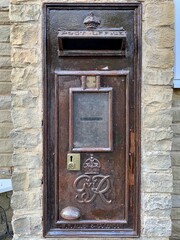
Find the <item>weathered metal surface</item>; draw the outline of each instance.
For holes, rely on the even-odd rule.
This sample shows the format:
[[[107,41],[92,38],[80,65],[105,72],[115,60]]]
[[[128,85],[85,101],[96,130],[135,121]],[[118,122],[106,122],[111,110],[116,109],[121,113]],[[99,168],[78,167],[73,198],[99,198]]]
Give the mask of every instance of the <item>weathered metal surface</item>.
[[[45,50],[44,93],[44,236],[49,237],[126,237],[139,236],[139,204],[140,162],[140,133],[139,129],[140,119],[140,37],[141,4],[60,4],[45,4],[46,19],[44,41]],[[67,171],[67,154],[74,151],[81,154],[80,171]],[[72,221],[62,218],[60,212],[68,206],[73,206],[81,210],[81,218]],[[86,30],[83,21],[91,11],[102,21],[99,28],[92,30]],[[86,160],[92,157],[96,159],[101,163],[100,170],[93,173],[83,167],[88,166]],[[74,103],[74,97],[72,89],[80,96],[80,102],[87,106],[80,116],[78,107]],[[110,89],[113,93],[111,101],[108,99],[103,114],[96,114],[100,106],[101,101],[106,101],[104,96],[109,95]],[[83,128],[75,119],[76,112],[80,117],[80,122],[90,122],[94,125]],[[105,123],[96,129],[98,133],[96,137],[95,125],[105,119],[104,114],[106,112],[106,119],[109,125]],[[75,138],[73,138],[80,133],[78,140],[81,144],[74,149]],[[92,143],[93,138],[97,144],[85,146],[88,141]],[[92,99],[87,95],[92,93]],[[96,107],[91,111],[91,105]],[[95,94],[102,97],[96,98]],[[59,29],[57,40],[57,29]],[[88,136],[93,136],[90,140]],[[99,135],[103,139],[98,139]],[[85,99],[81,98],[83,94]],[[87,138],[82,140],[83,136]]]

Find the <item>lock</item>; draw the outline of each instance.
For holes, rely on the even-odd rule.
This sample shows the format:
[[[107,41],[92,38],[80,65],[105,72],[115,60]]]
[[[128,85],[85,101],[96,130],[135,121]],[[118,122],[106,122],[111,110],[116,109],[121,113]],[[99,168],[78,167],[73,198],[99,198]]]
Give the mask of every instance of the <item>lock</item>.
[[[80,170],[80,154],[78,153],[68,153],[67,156],[67,170],[73,171],[77,171]]]

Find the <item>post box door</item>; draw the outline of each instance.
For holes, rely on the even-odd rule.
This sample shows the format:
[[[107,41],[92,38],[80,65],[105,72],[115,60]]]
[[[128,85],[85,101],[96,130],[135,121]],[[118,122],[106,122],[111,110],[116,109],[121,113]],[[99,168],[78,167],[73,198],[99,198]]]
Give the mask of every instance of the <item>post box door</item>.
[[[139,189],[140,133],[139,129],[140,115],[140,54],[139,50],[140,40],[140,4],[45,4],[45,46],[48,46],[45,50],[44,91],[44,217],[44,236],[49,237],[110,237],[139,236]],[[102,24],[101,29],[82,29],[82,23],[88,23],[92,28],[92,24]]]

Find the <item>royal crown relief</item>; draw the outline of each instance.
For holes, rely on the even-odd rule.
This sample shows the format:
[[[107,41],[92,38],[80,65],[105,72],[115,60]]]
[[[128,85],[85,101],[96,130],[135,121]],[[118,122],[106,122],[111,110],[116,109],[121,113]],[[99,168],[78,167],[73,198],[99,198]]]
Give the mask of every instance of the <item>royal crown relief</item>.
[[[107,196],[108,193],[111,188],[110,177],[110,175],[104,175],[100,173],[100,164],[99,160],[95,158],[93,154],[90,154],[90,156],[88,159],[87,158],[83,164],[83,168],[84,174],[78,176],[74,182],[73,186],[77,193],[75,197],[78,203],[91,203],[97,199],[95,198],[100,198],[103,203],[107,204],[111,204],[112,200],[108,197]]]

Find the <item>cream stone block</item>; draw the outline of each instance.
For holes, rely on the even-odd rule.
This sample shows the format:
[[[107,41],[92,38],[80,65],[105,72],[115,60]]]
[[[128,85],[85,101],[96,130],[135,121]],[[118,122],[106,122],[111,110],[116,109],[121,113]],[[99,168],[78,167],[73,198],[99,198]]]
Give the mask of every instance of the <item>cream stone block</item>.
[[[0,123],[11,123],[12,122],[11,118],[11,114],[10,110],[0,110]]]
[[[20,130],[25,129],[29,129],[33,128],[34,129],[41,128],[41,122],[42,116],[40,115],[39,117],[37,113],[39,112],[38,109],[34,109],[30,108],[31,109],[14,108],[12,111],[14,126],[14,128],[16,128]]]
[[[1,32],[0,37],[0,42],[9,42],[10,38],[10,26],[0,26],[0,34]]]
[[[16,169],[13,173],[12,177],[12,181],[13,191],[26,191],[28,190],[29,182],[27,170],[26,172],[18,172]]]
[[[150,237],[154,236],[158,237],[162,236],[170,236],[171,234],[171,220],[169,218],[153,217],[145,217],[143,223],[142,223],[144,226],[142,234]]]
[[[34,67],[30,65],[23,68],[13,68],[12,71],[11,78],[13,86],[13,90],[29,90],[33,91],[34,90],[38,91],[39,89],[40,83],[40,69],[38,68],[34,68]]]
[[[167,170],[171,168],[171,159],[170,155],[167,155],[167,153],[164,153],[164,156],[162,153],[154,152],[155,153],[150,153],[147,157],[146,155],[144,161],[142,161],[142,171],[150,171],[148,172],[155,170]]]
[[[39,28],[37,25],[37,23],[33,24],[34,23],[30,23],[28,24],[20,24],[22,25],[16,24],[12,25],[11,34],[11,41],[12,45],[20,45],[25,46],[29,48],[35,47],[37,45],[38,48],[39,46],[39,41],[38,41],[40,37],[38,36],[40,35]]]
[[[170,110],[166,110],[162,111],[158,111],[155,113],[150,112],[146,112],[146,116],[142,118],[142,124],[143,128],[154,128],[158,126],[161,126],[163,128],[167,128],[171,125],[172,121],[172,115]]]
[[[14,145],[14,148],[22,148],[31,149],[39,145],[41,141],[41,136],[40,131],[39,131],[35,129],[31,129],[29,130],[13,130],[11,133],[11,137],[13,141]]]
[[[11,49],[10,43],[0,43],[0,55],[2,56],[6,56],[10,55],[10,51]]]
[[[40,153],[34,151],[30,152],[29,152],[25,149],[21,150],[21,151],[19,150],[14,152],[12,160],[14,166],[19,169],[42,169],[42,157]]]
[[[14,233],[17,234],[22,234],[23,231],[24,235],[26,235],[30,234],[30,221],[29,217],[25,217],[21,216],[22,217],[13,218]]]
[[[11,61],[10,56],[0,56],[0,68],[10,68],[11,66]]]
[[[9,110],[11,106],[11,97],[7,95],[1,95],[0,98],[0,110]]]
[[[142,188],[144,192],[151,193],[171,193],[172,191],[172,175],[171,171],[163,172],[159,172],[156,171],[152,172],[143,172],[142,175]]]
[[[21,4],[15,5],[11,4],[10,7],[10,18],[11,22],[20,22],[37,21],[39,19],[40,15],[40,6],[37,4]]]
[[[11,93],[11,88],[12,86],[10,82],[8,82],[4,83],[0,82],[0,95],[10,95]]]
[[[37,96],[34,96],[31,91],[13,91],[12,94],[12,106],[16,108],[18,107],[31,108],[36,108],[37,106]]]
[[[148,141],[154,141],[152,142],[156,141],[167,140],[172,139],[173,135],[173,133],[170,127],[166,129],[164,128],[159,128],[157,127],[153,129],[145,129],[143,130],[144,136],[144,138],[143,138],[145,142]]]
[[[173,193],[179,195],[180,195],[180,178],[179,175],[177,179],[179,180],[174,180],[173,183]],[[177,169],[180,171],[180,168]],[[180,215],[179,218],[180,220]],[[173,172],[174,174],[174,171]]]
[[[1,124],[0,122],[0,139],[8,138],[10,136],[10,132],[13,128],[13,127],[12,123],[5,123]]]
[[[174,5],[172,1],[168,2],[161,1],[155,1],[157,2],[147,4],[145,11],[146,25],[151,26],[162,26],[173,25],[174,23]]]
[[[162,27],[152,28],[148,29],[145,33],[145,40],[148,45],[149,45],[153,48],[158,48],[162,49],[167,48],[173,48],[174,46],[174,29],[166,26],[167,27]]]
[[[145,193],[143,196],[142,207],[143,214],[149,217],[169,217],[170,213],[171,213],[172,203],[171,198],[171,194],[167,194],[155,193],[157,194],[152,193],[148,194]]]
[[[6,70],[2,69],[4,70],[0,69],[0,82],[11,82],[11,70],[9,69],[4,69]]]
[[[12,208],[15,210],[21,210],[28,211],[41,209],[41,197],[42,199],[41,189],[36,188],[35,191],[22,191],[14,192],[12,197],[11,204]],[[23,232],[22,232],[23,234],[25,233]]]
[[[172,86],[173,82],[173,74],[172,69],[166,69],[150,68],[146,68],[143,72],[143,80],[144,84],[155,85],[160,85],[160,86],[164,85],[168,85]]]
[[[39,61],[39,55],[37,50],[35,49],[25,49],[17,48],[13,48],[12,52],[12,56],[11,58],[12,62],[12,66],[15,67],[21,67],[25,66],[29,64],[33,65],[38,63]]]
[[[166,48],[168,49],[158,49],[148,50],[143,54],[145,54],[146,64],[147,67],[160,68],[166,69],[167,68],[172,68],[174,64],[174,54],[173,50]]]
[[[172,89],[170,87],[156,86],[145,86],[143,89],[143,105],[150,106],[162,105],[164,104],[165,105],[169,104],[170,106],[172,103]]]
[[[6,11],[0,11],[0,25],[7,24],[9,24],[10,23],[9,18],[9,14],[8,10]]]
[[[12,154],[1,154],[0,152],[0,167],[11,167],[12,165]]]
[[[0,153],[3,154],[12,153],[13,149],[13,145],[12,140],[8,139],[2,139],[4,140],[0,139]]]

